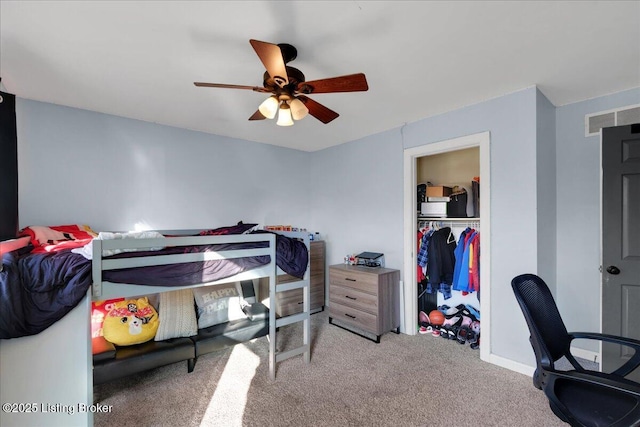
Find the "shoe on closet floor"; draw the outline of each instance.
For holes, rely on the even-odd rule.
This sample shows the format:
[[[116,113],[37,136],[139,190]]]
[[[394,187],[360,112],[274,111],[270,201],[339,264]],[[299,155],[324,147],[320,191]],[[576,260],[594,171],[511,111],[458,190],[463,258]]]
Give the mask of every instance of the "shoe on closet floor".
[[[436,308],[440,311],[446,316],[453,316],[457,314],[460,310],[460,305],[456,307],[450,307],[447,305],[443,305]]]
[[[469,313],[466,308],[462,311],[470,314],[470,315],[462,314],[462,320],[459,326],[456,337],[458,343],[463,344],[468,340],[469,333],[472,332],[472,325],[474,322],[478,323],[473,316]]]
[[[433,328],[430,326],[420,326],[419,330],[417,331],[421,334],[430,334],[433,332]]]
[[[480,339],[478,336],[477,341],[477,342],[470,344],[470,348],[474,349],[479,349],[480,345]]]
[[[480,319],[480,312],[474,307],[468,304],[465,307],[479,322]]]
[[[460,325],[462,321],[462,316],[458,315],[449,316],[445,315],[445,319],[442,326],[452,327],[455,326]]]
[[[456,331],[452,328],[446,327],[442,327],[440,332],[440,336],[445,339],[457,340],[456,339],[457,331]]]
[[[462,324],[459,328],[457,335],[457,342],[463,345],[466,343],[469,338],[469,334],[473,332],[468,325],[467,325]]]
[[[470,328],[467,334],[467,341],[470,345],[477,344],[479,336],[480,335],[473,330],[471,329]]]

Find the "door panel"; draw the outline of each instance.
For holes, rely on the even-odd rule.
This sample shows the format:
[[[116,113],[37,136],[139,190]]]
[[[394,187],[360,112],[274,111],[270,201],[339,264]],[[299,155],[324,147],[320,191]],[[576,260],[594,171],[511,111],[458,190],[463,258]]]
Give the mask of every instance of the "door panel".
[[[622,180],[623,193],[622,204],[622,255],[623,259],[628,259],[635,258],[636,260],[640,259],[640,239],[637,238],[640,236],[640,197],[634,196],[640,194],[640,174],[634,174],[630,175],[623,175]]]
[[[602,129],[602,251],[602,308],[602,329],[603,333],[640,339],[640,124]],[[618,345],[603,344],[602,365],[603,371],[608,372],[619,366],[631,357],[632,351]],[[640,381],[640,372],[633,372],[630,378]]]

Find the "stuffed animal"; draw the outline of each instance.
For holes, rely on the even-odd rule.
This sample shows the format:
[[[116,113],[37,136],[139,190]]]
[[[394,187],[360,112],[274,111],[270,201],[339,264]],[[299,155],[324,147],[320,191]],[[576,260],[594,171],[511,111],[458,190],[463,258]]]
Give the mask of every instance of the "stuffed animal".
[[[91,327],[91,333],[92,338],[103,337],[103,326],[104,320],[107,315],[114,307],[115,303],[120,301],[124,301],[124,298],[119,298],[110,300],[92,301]]]
[[[114,344],[122,346],[138,344],[149,341],[154,338],[159,325],[159,321],[157,312],[149,302],[147,296],[142,298],[127,300],[116,302],[105,318],[103,324],[103,333],[105,338]]]

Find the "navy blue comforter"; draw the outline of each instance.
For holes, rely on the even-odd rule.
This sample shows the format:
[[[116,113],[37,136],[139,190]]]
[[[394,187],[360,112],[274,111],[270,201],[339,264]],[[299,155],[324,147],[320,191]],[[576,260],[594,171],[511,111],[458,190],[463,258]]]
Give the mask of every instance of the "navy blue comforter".
[[[91,283],[91,262],[81,255],[66,251],[50,253],[26,254],[15,252],[4,254],[0,274],[0,339],[14,338],[37,334],[44,330],[67,314],[84,298]]]
[[[291,238],[275,233],[272,234],[276,234],[276,264],[285,272],[295,277],[302,279],[307,268],[308,260],[308,253],[307,248],[302,241]],[[264,233],[269,233],[269,231],[261,231],[255,231],[251,234]]]

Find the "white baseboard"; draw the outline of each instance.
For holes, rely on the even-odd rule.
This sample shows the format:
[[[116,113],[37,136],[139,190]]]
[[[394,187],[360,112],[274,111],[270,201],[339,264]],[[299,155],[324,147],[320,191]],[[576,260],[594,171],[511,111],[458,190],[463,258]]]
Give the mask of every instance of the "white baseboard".
[[[598,352],[590,351],[591,350],[586,350],[574,347],[571,347],[571,353],[576,357],[578,357],[592,362],[599,363],[600,361],[600,356]]]
[[[493,354],[489,354],[489,359],[485,361],[504,368],[532,377],[536,367],[527,365]],[[599,362],[600,358],[599,353],[587,350],[572,347],[571,350],[573,355],[580,358],[586,359],[586,360]]]
[[[507,369],[532,377],[535,370],[535,366],[530,366],[508,359],[498,356],[494,354],[490,354],[488,362]]]

